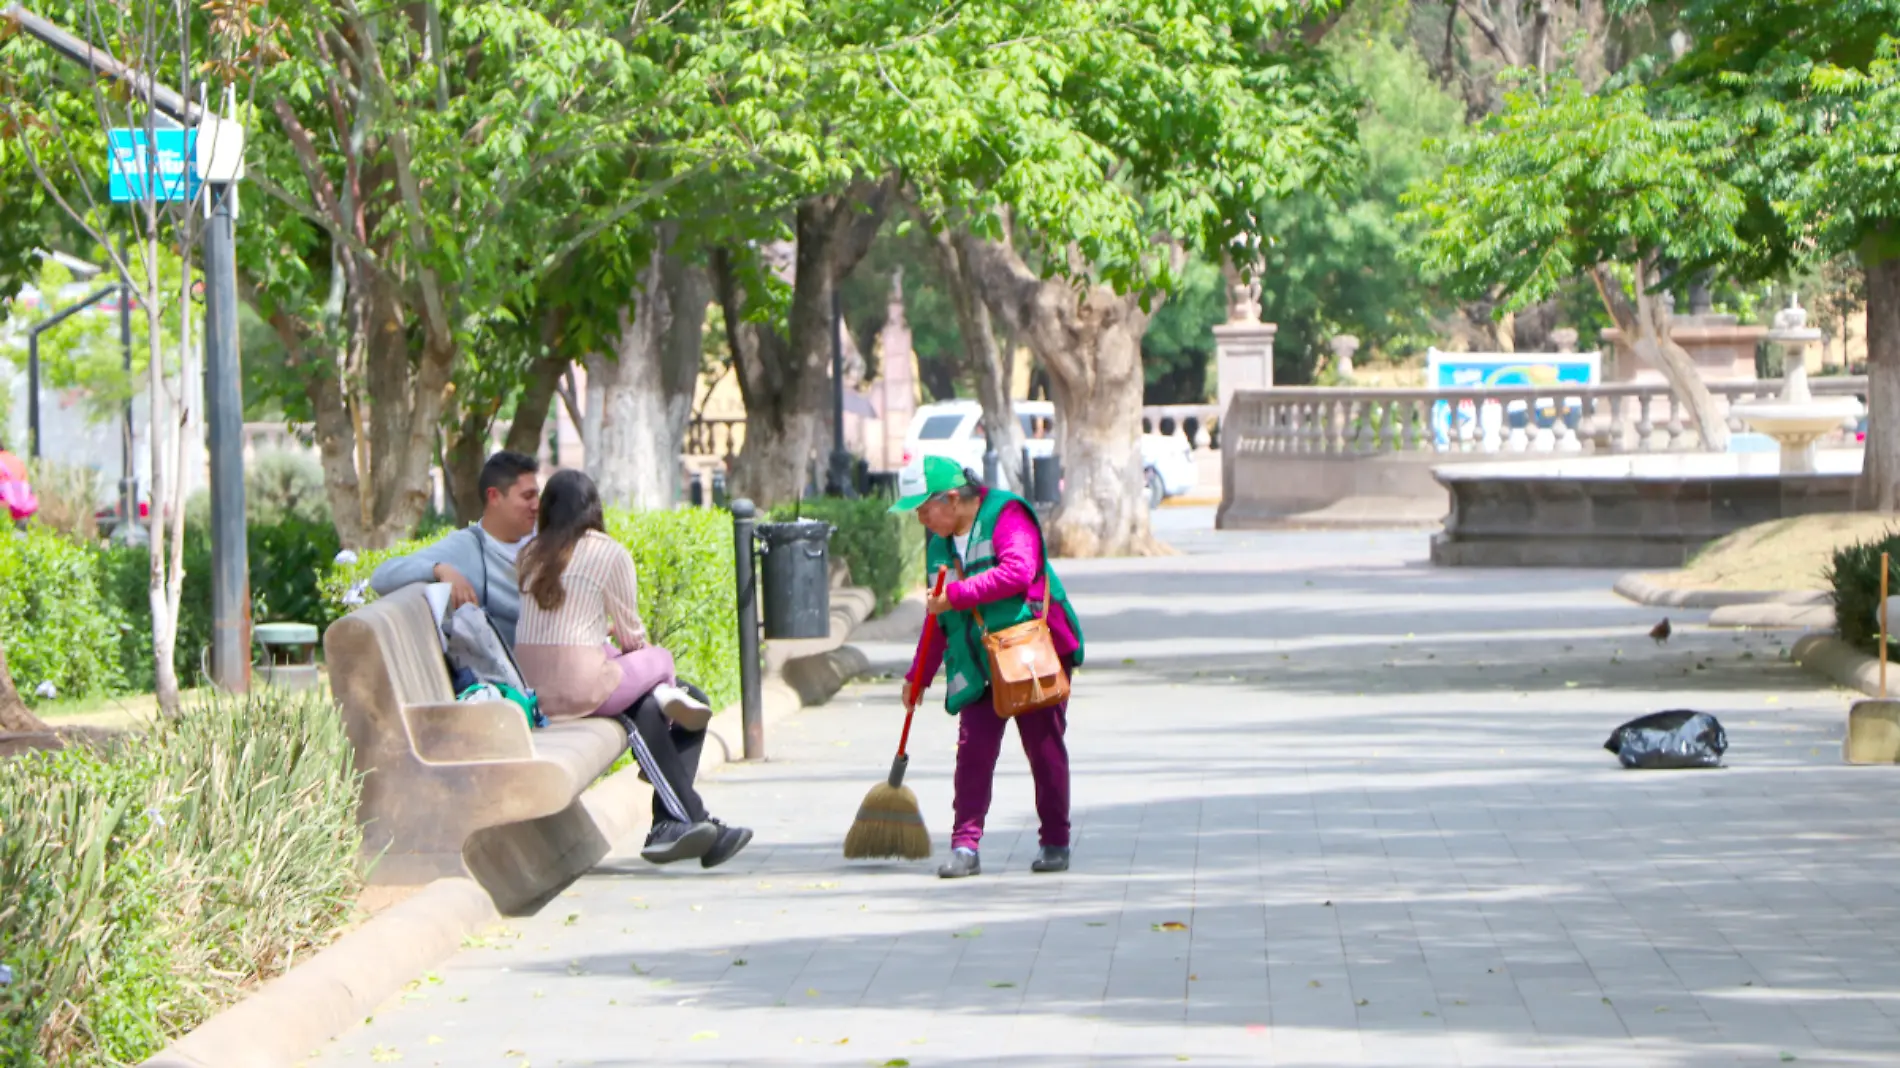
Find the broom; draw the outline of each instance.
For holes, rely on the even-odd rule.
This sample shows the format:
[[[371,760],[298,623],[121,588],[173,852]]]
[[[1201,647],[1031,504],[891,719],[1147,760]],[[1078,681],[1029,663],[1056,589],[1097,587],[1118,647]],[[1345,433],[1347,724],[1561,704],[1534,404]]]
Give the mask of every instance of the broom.
[[[898,750],[886,782],[874,786],[865,797],[844,842],[844,856],[848,859],[899,857],[913,860],[931,856],[931,842],[920,813],[919,803],[913,791],[902,785],[908,762],[907,744],[916,705],[929,681],[920,678],[924,652],[935,635],[938,624],[936,617],[927,616],[909,681],[912,701],[906,708],[906,716]],[[935,589],[939,596],[944,590],[945,574],[940,570]]]

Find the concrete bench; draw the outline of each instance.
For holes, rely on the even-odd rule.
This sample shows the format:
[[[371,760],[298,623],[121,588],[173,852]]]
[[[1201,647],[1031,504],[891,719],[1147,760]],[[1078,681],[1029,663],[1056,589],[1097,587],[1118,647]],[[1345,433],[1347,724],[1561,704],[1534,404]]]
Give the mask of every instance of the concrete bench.
[[[372,884],[415,885],[450,876],[473,876],[505,912],[529,908],[605,857],[617,828],[602,828],[580,796],[626,749],[626,737],[615,720],[575,720],[532,730],[518,706],[505,701],[455,702],[433,614],[420,584],[378,599],[332,624],[323,638],[330,677],[364,781],[358,819],[364,830],[363,860]]]

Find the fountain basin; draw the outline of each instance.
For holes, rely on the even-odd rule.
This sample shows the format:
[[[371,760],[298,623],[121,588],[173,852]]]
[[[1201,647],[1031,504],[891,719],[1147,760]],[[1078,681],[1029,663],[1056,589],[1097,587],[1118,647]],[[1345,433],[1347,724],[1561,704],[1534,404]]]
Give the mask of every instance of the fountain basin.
[[[1790,516],[1851,510],[1853,488],[1861,467],[1861,449],[1817,449],[1812,473],[1784,474],[1774,453],[1706,453],[1627,454],[1440,466],[1431,473],[1448,491],[1452,507],[1431,549],[1433,563],[1443,566],[1658,568],[1681,567],[1700,547],[1745,526]]]
[[[1816,441],[1859,416],[1864,409],[1859,401],[1850,397],[1825,397],[1793,401],[1783,400],[1754,402],[1735,405],[1729,410],[1731,415],[1744,421],[1754,430],[1774,438],[1780,446],[1780,471],[1790,474],[1813,473],[1816,469]]]

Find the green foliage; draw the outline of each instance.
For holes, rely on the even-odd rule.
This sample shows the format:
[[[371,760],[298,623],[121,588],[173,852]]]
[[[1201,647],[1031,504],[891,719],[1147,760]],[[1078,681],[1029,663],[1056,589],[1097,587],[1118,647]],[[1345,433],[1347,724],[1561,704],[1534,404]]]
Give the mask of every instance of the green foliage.
[[[244,698],[209,698],[114,750],[73,749],[0,761],[0,883],[9,889],[0,917],[0,954],[14,972],[14,983],[0,988],[0,1060],[10,1065],[106,1066],[138,1062],[332,937],[348,919],[360,884],[355,870],[361,835],[354,818],[359,782],[339,713],[326,698],[264,690]]]
[[[1428,228],[1416,258],[1460,293],[1482,295],[1497,289],[1509,294],[1508,307],[1519,308],[1556,293],[1568,279],[1606,262],[1632,263],[1656,257],[1680,263],[1705,263],[1739,248],[1734,231],[1744,209],[1744,193],[1722,176],[1734,153],[1720,122],[1699,118],[1652,115],[1649,95],[1640,85],[1593,95],[1572,78],[1556,78],[1542,97],[1526,88],[1507,94],[1505,112],[1487,120],[1475,137],[1449,148],[1449,163],[1442,175],[1415,183],[1406,198],[1415,211],[1408,217]]]
[[[635,512],[613,509],[606,516],[608,533],[628,549],[635,564],[639,594],[639,610],[651,641],[671,651],[679,677],[699,685],[711,698],[715,710],[739,699],[738,619],[732,519],[724,510],[699,509]]]
[[[1145,378],[1144,404],[1201,403],[1209,400],[1214,348],[1212,327],[1225,322],[1227,309],[1225,281],[1218,267],[1201,259],[1190,260],[1183,273],[1182,283],[1155,312],[1141,341],[1143,371]]]
[[[1408,253],[1421,239],[1420,226],[1404,214],[1403,196],[1411,183],[1437,172],[1431,142],[1456,137],[1463,132],[1463,105],[1442,90],[1417,52],[1347,15],[1325,48],[1344,79],[1361,97],[1357,146],[1360,163],[1334,195],[1306,189],[1262,207],[1259,216],[1263,235],[1262,320],[1278,323],[1275,345],[1275,381],[1290,384],[1310,383],[1332,336],[1347,332],[1362,340],[1361,361],[1423,349],[1434,336],[1433,316],[1442,310],[1441,300],[1408,259]]]
[[[639,610],[651,640],[673,653],[678,675],[704,689],[718,708],[738,699],[737,608],[731,518],[727,512],[710,509],[634,512],[615,509],[607,513],[607,533],[628,548],[634,560],[639,588]],[[332,620],[350,610],[344,599],[359,583],[364,601],[376,598],[366,581],[381,562],[417,551],[445,534],[445,530],[428,537],[407,541],[387,550],[362,552],[354,563],[333,565],[320,582],[320,594]]]
[[[924,570],[924,531],[912,516],[891,515],[888,502],[880,499],[854,499],[819,498],[773,508],[768,517],[774,521],[787,521],[797,516],[825,521],[836,527],[830,541],[831,556],[847,564],[853,584],[873,590],[877,598],[876,614],[882,615],[920,584]]]
[[[95,551],[32,523],[22,534],[0,533],[0,640],[5,642],[10,671],[21,696],[30,705],[39,701],[35,691],[44,683],[51,683],[62,700],[92,696],[121,690],[126,682],[117,651],[127,621],[119,605],[105,595],[106,574]]]
[[[1834,606],[1837,631],[1842,640],[1869,653],[1877,651],[1881,554],[1887,552],[1896,564],[1900,564],[1900,529],[1883,538],[1842,548],[1835,553],[1823,576],[1830,589]],[[1889,594],[1900,595],[1900,568],[1889,575]],[[1890,625],[1900,630],[1900,619],[1890,620]]]
[[[340,546],[333,525],[288,517],[278,523],[250,523],[247,538],[252,620],[257,623],[283,621],[326,625],[337,617],[322,586]],[[116,650],[126,684],[133,691],[149,691],[153,685],[149,583],[150,556],[146,546],[113,545],[99,550],[104,593],[126,624]],[[182,685],[191,685],[200,675],[213,632],[211,589],[212,557],[208,529],[195,524],[187,526],[184,553],[185,575],[181,592],[173,661]]]

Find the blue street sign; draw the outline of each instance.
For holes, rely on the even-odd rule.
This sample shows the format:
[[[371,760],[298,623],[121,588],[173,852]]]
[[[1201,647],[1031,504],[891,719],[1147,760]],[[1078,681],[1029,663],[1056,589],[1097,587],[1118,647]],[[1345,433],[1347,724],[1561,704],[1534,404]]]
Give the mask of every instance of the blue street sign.
[[[143,202],[147,196],[147,175],[151,176],[150,196],[159,201],[195,200],[200,183],[195,170],[195,130],[163,129],[154,130],[149,144],[146,130],[116,128],[109,131],[109,195],[112,202]]]

